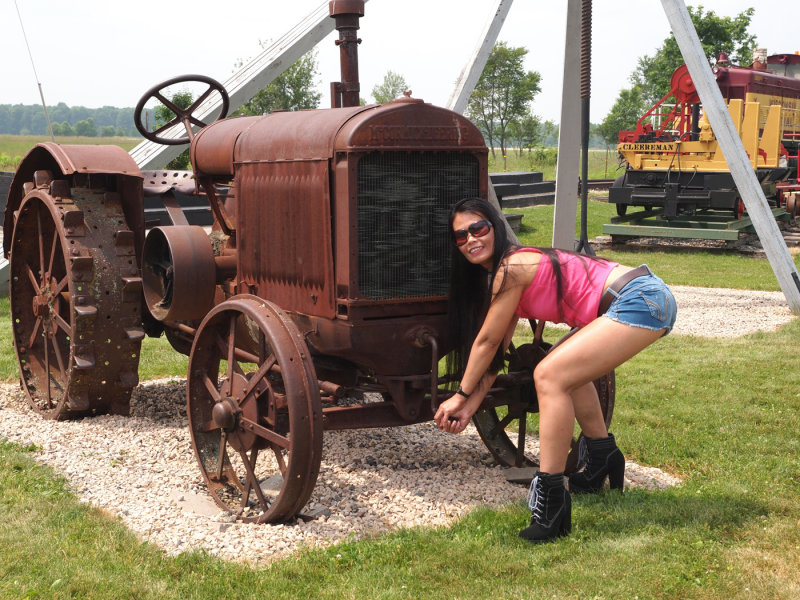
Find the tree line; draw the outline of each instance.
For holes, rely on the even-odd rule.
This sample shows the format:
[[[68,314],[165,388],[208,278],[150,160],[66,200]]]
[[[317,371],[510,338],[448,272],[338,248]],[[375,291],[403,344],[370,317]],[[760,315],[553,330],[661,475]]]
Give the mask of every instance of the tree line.
[[[85,136],[92,137],[101,136],[105,137],[120,136],[141,137],[133,123],[133,108],[119,108],[108,106],[97,108],[87,108],[82,106],[70,107],[62,102],[48,108],[48,112],[55,136]],[[48,135],[46,119],[42,105],[4,104],[0,106],[0,134],[25,135]]]

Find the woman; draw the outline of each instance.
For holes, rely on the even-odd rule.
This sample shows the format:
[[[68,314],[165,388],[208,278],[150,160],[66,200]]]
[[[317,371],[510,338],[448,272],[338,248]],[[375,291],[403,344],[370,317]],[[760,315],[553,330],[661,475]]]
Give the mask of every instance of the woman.
[[[509,243],[502,215],[486,201],[471,197],[456,204],[449,217],[454,244],[450,301],[451,334],[455,341],[455,351],[448,356],[450,372],[463,373],[456,393],[440,405],[434,418],[440,429],[454,434],[463,431],[493,384],[519,317],[565,323],[580,329],[553,350],[535,367],[534,376],[540,415],[540,472],[532,482],[528,501],[532,514],[530,526],[520,532],[520,536],[533,542],[546,541],[571,532],[571,500],[564,486],[564,472],[576,418],[587,441],[587,462],[584,470],[569,477],[569,489],[573,493],[600,491],[607,476],[612,489],[622,489],[624,474],[624,458],[607,430],[593,381],[614,369],[673,329],[677,307],[669,288],[645,266],[634,269],[610,261],[552,249],[522,248]]]

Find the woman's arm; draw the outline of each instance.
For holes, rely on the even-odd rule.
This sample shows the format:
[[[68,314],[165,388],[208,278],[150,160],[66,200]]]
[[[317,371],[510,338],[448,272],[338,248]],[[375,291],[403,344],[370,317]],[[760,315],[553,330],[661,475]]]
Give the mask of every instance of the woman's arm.
[[[536,270],[526,269],[527,264],[520,264],[518,256],[514,256],[497,272],[492,288],[492,300],[483,323],[473,343],[465,371],[460,386],[462,391],[441,404],[434,417],[440,429],[454,433],[462,431],[485,397],[494,381],[496,374],[489,372],[490,366],[501,344],[506,340],[506,346],[510,343],[517,320],[516,310],[523,291],[531,281]],[[509,266],[514,266],[513,274],[509,274]],[[528,264],[528,257],[523,257]]]
[[[454,395],[439,406],[434,419],[441,430],[453,433],[459,433],[464,430],[472,417],[478,409],[491,388],[498,374],[487,370],[481,378],[474,391],[466,398],[460,394]],[[510,345],[518,318],[514,315],[507,331],[504,341],[504,349]]]
[[[523,292],[526,286],[524,279],[516,276],[509,276],[506,270],[500,269],[493,285],[493,297],[483,323],[473,343],[465,371],[461,381],[461,386],[464,391],[471,394],[477,387],[482,378],[487,372],[498,349],[507,336],[509,330],[513,333],[512,325],[516,325],[516,310]]]

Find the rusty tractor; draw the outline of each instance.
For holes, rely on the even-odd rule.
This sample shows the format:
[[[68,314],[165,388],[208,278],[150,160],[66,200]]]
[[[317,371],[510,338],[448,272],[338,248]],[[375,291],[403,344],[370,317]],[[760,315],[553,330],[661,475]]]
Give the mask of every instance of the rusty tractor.
[[[289,521],[301,511],[313,491],[321,463],[323,431],[408,425],[429,420],[454,377],[439,374],[439,361],[449,350],[446,332],[450,245],[448,211],[463,196],[487,196],[487,150],[480,131],[462,115],[407,96],[384,105],[359,106],[355,31],[365,3],[357,0],[329,3],[339,31],[343,81],[334,85],[333,108],[220,119],[206,125],[192,116],[198,102],[184,110],[170,106],[186,128],[193,171],[142,173],[129,155],[117,147],[40,144],[25,157],[12,183],[4,225],[4,251],[10,261],[12,330],[21,379],[29,404],[45,418],[64,419],[110,412],[127,415],[144,337],[166,335],[173,349],[189,356],[186,401],[193,448],[208,490],[220,507],[249,522]],[[537,464],[526,450],[528,414],[537,411],[530,356],[547,351],[538,323],[536,340],[511,354],[511,363],[473,420],[479,434],[499,464],[520,467]],[[177,189],[205,197],[215,218],[211,228],[189,225],[172,193]],[[142,203],[148,194],[162,197],[172,224],[145,223]],[[614,407],[613,371],[596,382],[608,422]],[[156,133],[141,129],[146,138],[172,143]],[[209,86],[227,97],[219,83],[203,78]],[[147,93],[142,101],[158,93],[164,83]]]

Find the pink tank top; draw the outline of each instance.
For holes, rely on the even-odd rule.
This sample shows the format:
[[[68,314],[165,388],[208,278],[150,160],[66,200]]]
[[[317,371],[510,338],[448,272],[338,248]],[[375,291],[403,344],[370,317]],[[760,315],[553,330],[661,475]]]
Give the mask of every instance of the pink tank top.
[[[581,327],[586,325],[597,317],[597,313],[605,282],[611,272],[619,264],[611,261],[597,261],[556,250],[561,269],[562,279],[562,300],[559,308],[557,301],[557,282],[550,259],[547,255],[542,254],[534,279],[522,295],[516,311],[517,317],[565,323],[572,327]],[[517,252],[540,252],[533,248],[522,248]]]

